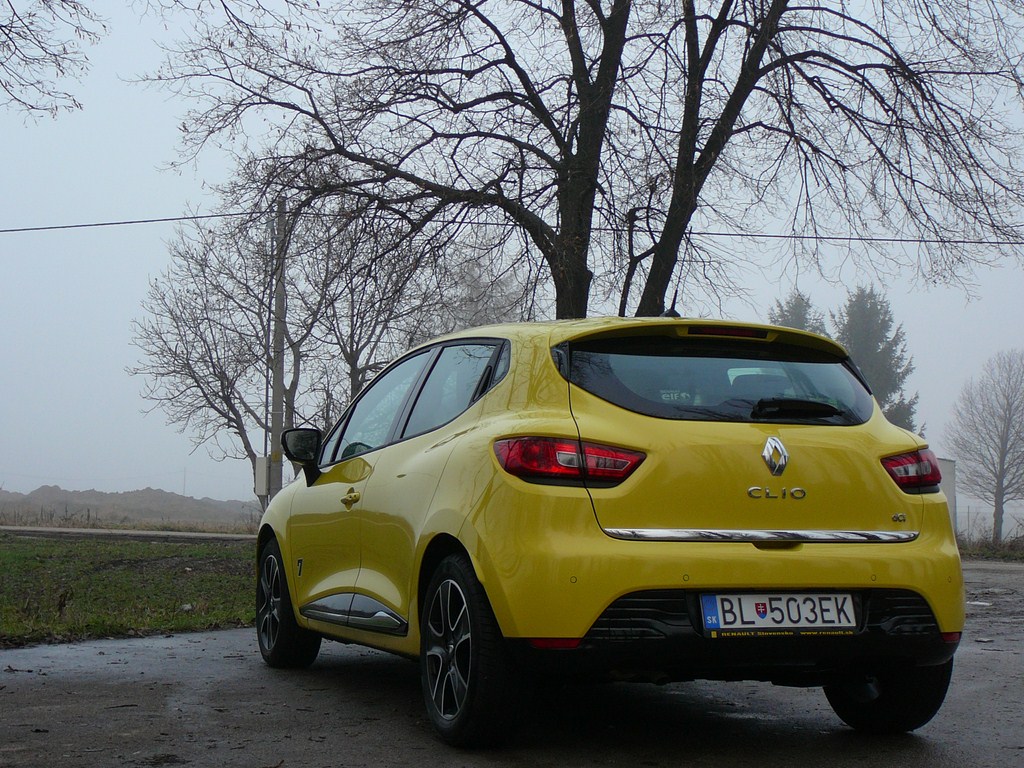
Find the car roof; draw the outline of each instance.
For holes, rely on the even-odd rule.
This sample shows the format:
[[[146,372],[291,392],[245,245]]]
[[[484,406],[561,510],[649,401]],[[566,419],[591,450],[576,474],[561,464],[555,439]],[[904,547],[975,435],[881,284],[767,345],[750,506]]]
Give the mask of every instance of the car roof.
[[[736,339],[795,344],[844,358],[849,356],[845,348],[829,338],[805,331],[772,325],[713,319],[657,317],[651,318],[590,317],[580,319],[496,324],[469,328],[433,340],[422,346],[449,340],[487,336],[505,338],[515,341],[546,339],[547,345],[552,347],[564,342],[588,338],[652,333],[682,337]]]

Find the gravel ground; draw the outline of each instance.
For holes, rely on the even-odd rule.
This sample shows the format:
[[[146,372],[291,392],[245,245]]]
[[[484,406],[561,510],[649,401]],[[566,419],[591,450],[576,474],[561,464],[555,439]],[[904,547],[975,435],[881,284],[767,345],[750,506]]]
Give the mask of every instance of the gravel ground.
[[[818,690],[777,688],[766,684],[700,682],[665,686],[619,685],[560,688],[540,697],[523,730],[506,750],[473,753],[450,749],[434,738],[424,717],[416,666],[405,659],[329,642],[311,670],[290,672],[267,669],[260,659],[252,629],[0,650],[0,767],[9,768],[191,765],[248,768],[391,766],[458,768],[601,766],[757,766],[767,768],[797,765],[852,767],[899,765],[903,768],[1002,768],[1024,765],[1024,564],[965,563],[968,619],[947,703],[933,721],[909,737],[866,738],[841,725]]]

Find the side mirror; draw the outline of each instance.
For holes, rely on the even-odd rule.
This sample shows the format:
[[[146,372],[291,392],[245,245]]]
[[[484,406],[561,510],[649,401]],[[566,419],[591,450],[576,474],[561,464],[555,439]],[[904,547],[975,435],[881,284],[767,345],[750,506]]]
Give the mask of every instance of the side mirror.
[[[307,485],[311,485],[321,475],[318,464],[318,459],[322,443],[322,434],[320,430],[315,428],[295,428],[284,431],[281,438],[282,448],[285,455],[290,461],[301,466],[306,477]]]

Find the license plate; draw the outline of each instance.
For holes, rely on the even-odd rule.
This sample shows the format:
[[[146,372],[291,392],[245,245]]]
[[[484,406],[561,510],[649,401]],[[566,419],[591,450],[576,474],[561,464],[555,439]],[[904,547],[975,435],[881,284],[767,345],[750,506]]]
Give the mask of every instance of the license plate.
[[[759,594],[701,594],[704,627],[712,637],[810,634],[825,635],[852,635],[857,625],[852,596],[848,593],[763,593]]]

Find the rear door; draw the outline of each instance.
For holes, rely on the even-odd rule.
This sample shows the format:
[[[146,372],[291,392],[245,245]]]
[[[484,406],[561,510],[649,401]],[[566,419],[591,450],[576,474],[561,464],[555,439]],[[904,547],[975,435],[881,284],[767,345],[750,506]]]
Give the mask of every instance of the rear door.
[[[361,566],[357,585],[359,593],[370,596],[406,619],[410,617],[417,545],[440,478],[459,437],[473,418],[465,413],[495,378],[501,342],[491,340],[473,340],[442,346],[434,358],[432,366],[392,444],[382,450],[357,512],[360,520]]]

